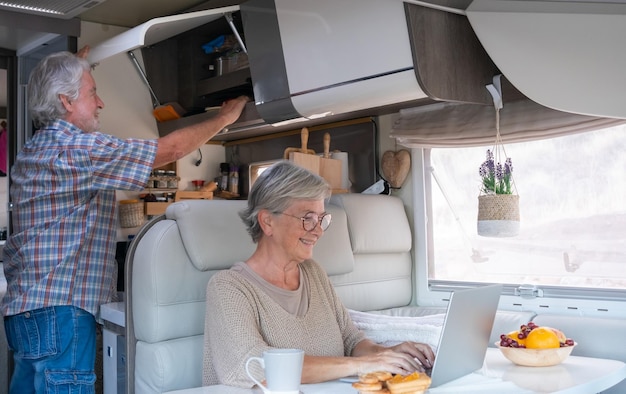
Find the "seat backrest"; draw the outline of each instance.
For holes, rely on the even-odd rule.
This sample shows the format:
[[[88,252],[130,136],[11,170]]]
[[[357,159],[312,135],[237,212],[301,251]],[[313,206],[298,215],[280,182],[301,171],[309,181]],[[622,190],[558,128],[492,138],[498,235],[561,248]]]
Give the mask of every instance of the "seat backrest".
[[[202,345],[204,322],[205,288],[210,277],[219,270],[227,268],[235,262],[247,259],[252,253],[255,247],[238,216],[238,212],[245,207],[245,201],[215,200],[188,200],[169,205],[165,215],[148,224],[136,237],[131,246],[127,262],[127,271],[130,275],[126,302],[127,364],[127,389],[129,393],[159,393],[201,385]],[[198,266],[207,268],[201,271]]]
[[[345,307],[359,311],[372,311],[409,305],[413,297],[412,233],[403,203],[400,198],[384,195],[338,194],[331,198],[331,204],[340,207],[345,213],[348,219],[347,224],[354,261],[354,270],[344,274],[331,276],[331,280]]]

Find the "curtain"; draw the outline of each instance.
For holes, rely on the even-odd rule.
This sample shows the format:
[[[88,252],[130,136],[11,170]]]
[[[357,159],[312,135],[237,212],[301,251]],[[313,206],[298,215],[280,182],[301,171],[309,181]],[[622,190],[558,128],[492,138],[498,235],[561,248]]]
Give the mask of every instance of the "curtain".
[[[486,146],[494,143],[496,135],[496,118],[494,106],[451,103],[437,103],[400,111],[392,127],[391,137],[396,139],[399,144],[411,148],[430,148]],[[530,100],[525,99],[505,103],[500,111],[500,132],[503,143],[521,142],[561,136],[576,133],[596,130],[626,123],[625,119],[604,118],[574,114],[555,110],[542,106]]]

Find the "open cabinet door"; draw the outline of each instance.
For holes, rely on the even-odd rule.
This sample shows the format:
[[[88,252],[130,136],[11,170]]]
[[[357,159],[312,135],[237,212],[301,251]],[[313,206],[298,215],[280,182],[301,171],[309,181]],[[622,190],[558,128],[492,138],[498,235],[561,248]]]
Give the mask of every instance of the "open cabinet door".
[[[156,18],[148,21],[97,45],[90,50],[88,59],[91,64],[97,63],[114,55],[131,51],[146,46],[151,45],[222,17],[228,13],[234,12],[239,10],[239,6],[232,6],[220,8],[186,13]]]

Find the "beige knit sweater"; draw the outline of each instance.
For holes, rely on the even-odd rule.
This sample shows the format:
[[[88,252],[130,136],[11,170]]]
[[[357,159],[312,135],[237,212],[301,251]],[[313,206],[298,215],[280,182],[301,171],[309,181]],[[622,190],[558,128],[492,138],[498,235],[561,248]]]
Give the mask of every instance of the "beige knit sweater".
[[[303,349],[307,355],[324,356],[349,356],[357,343],[365,338],[362,332],[357,329],[352,322],[348,312],[337,296],[324,270],[315,262],[309,260],[300,264],[304,279],[308,281],[310,290],[308,311],[304,316],[298,317],[287,312],[262,290],[251,283],[240,274],[230,270],[221,271],[212,277],[207,286],[205,328],[203,363],[203,385],[221,384],[249,388],[254,385],[245,372],[245,363],[248,358],[254,356],[262,356],[263,351],[269,348],[296,348]],[[250,368],[258,380],[263,379],[263,372],[258,363],[251,363]]]

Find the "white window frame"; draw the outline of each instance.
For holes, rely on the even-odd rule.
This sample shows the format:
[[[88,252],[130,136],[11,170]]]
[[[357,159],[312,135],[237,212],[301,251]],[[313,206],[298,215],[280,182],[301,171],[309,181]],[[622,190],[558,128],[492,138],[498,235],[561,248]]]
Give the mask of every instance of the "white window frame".
[[[412,201],[414,245],[413,250],[413,259],[415,263],[414,278],[416,292],[415,296],[417,305],[424,306],[441,306],[446,304],[451,290],[470,287],[478,285],[470,282],[461,283],[436,280],[430,281],[428,277],[429,245],[430,241],[428,219],[429,198],[427,194],[430,190],[430,173],[425,164],[429,153],[429,149],[413,148],[411,152]],[[537,313],[548,313],[564,315],[621,318],[626,318],[626,291],[616,290],[605,290],[601,291],[582,289],[559,289],[555,287],[545,286],[538,287],[544,294],[539,297],[518,295],[520,290],[517,285],[505,285],[500,301],[499,309],[514,311],[531,311]]]

